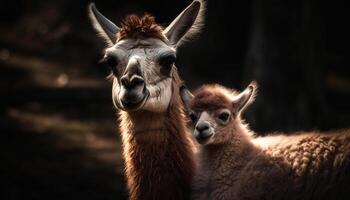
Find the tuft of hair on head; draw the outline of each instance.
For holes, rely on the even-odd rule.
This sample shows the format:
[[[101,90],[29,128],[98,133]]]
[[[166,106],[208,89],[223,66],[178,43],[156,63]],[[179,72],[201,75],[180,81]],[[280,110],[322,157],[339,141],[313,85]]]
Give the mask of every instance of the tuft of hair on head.
[[[200,88],[194,92],[194,96],[189,105],[190,108],[195,111],[214,110],[222,108],[226,108],[230,109],[233,108],[235,113],[238,115],[249,105],[253,102],[256,96],[257,87],[258,87],[257,83],[254,81],[252,81],[245,90],[241,92],[237,92],[236,90],[225,87],[217,84],[205,85]]]
[[[165,41],[165,37],[162,32],[163,28],[155,22],[155,17],[148,14],[146,14],[142,16],[133,15],[129,15],[123,20],[122,21],[120,27],[121,27],[119,32],[118,33],[118,41],[121,40],[125,38],[158,38]]]
[[[223,87],[223,86],[216,84],[209,84],[201,87],[194,92],[194,97],[190,103],[190,108],[196,111],[213,110],[219,109],[222,108],[230,108],[231,106],[232,96],[233,96],[238,93],[235,90]]]

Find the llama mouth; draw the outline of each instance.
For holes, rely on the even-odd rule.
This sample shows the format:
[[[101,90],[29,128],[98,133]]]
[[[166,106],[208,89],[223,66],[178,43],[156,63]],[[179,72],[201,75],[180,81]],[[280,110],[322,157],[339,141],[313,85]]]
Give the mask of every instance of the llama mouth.
[[[167,77],[168,78],[161,79],[156,82],[154,82],[151,84],[146,85],[144,89],[144,94],[145,94],[141,100],[136,102],[128,101],[130,102],[122,102],[120,97],[116,98],[117,105],[116,106],[120,109],[128,112],[143,109],[154,112],[163,112],[167,108],[170,101],[172,88],[171,90],[171,83],[172,79]]]
[[[207,144],[210,138],[196,138],[197,142],[202,145],[203,145]]]
[[[203,145],[209,142],[210,139],[212,135],[208,136],[202,136],[200,135],[196,137],[197,142],[202,145]]]
[[[118,103],[120,108],[121,109],[125,111],[134,111],[138,110],[143,107],[146,103],[150,96],[150,92],[147,90],[146,89],[146,94],[144,96],[140,101],[136,102],[134,102],[122,103],[120,99],[118,99]]]

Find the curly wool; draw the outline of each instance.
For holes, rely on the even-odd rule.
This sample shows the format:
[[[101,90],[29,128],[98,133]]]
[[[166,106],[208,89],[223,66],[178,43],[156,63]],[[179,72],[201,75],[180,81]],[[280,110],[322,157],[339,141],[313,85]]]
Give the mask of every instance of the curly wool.
[[[283,161],[288,164],[291,168],[297,191],[304,192],[308,197],[320,199],[328,196],[329,198],[342,197],[342,192],[347,192],[343,187],[350,189],[350,178],[349,180],[350,169],[349,165],[350,159],[350,130],[344,130],[337,133],[321,133],[317,132],[307,133],[300,133],[290,136],[272,136],[264,138],[258,138],[253,142],[257,145],[265,139],[275,140],[275,144],[271,144],[266,147],[262,147],[264,153],[274,158],[283,158]]]
[[[199,155],[199,165],[193,186],[193,198],[196,199],[342,199],[350,194],[350,131],[346,130],[335,133],[320,133],[316,132],[308,133],[298,133],[290,136],[282,135],[278,135],[255,138],[250,137],[249,131],[243,125],[231,136],[236,140],[228,143],[217,146],[202,146]]]

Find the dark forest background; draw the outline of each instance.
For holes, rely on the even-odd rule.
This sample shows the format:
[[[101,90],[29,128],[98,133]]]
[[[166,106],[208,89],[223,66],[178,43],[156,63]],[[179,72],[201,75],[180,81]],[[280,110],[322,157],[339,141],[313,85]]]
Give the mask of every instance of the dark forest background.
[[[126,199],[121,148],[114,109],[111,100],[111,83],[105,79],[109,72],[107,66],[98,63],[104,46],[91,27],[87,15],[87,0],[54,0],[48,1],[28,0],[4,1],[0,5],[0,106],[1,160],[0,199]],[[290,132],[304,130],[335,130],[349,127],[350,117],[350,72],[346,39],[349,37],[347,8],[342,1],[294,0],[279,1],[275,0],[218,1],[210,0],[207,7],[206,26],[198,38],[179,49],[177,65],[189,88],[194,89],[202,84],[215,82],[242,90],[253,79],[259,83],[259,93],[256,101],[245,115],[253,130],[261,134],[273,131]],[[167,25],[189,4],[190,0],[163,1],[155,0],[96,1],[97,8],[116,23],[129,13],[142,14],[146,12],[155,15],[158,22]]]

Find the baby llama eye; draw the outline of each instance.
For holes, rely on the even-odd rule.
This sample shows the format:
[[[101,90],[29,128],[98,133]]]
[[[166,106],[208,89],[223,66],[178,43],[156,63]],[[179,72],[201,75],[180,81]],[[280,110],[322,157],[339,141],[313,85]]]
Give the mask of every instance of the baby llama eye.
[[[230,114],[228,112],[225,112],[221,113],[218,117],[221,121],[226,122],[228,121]]]

